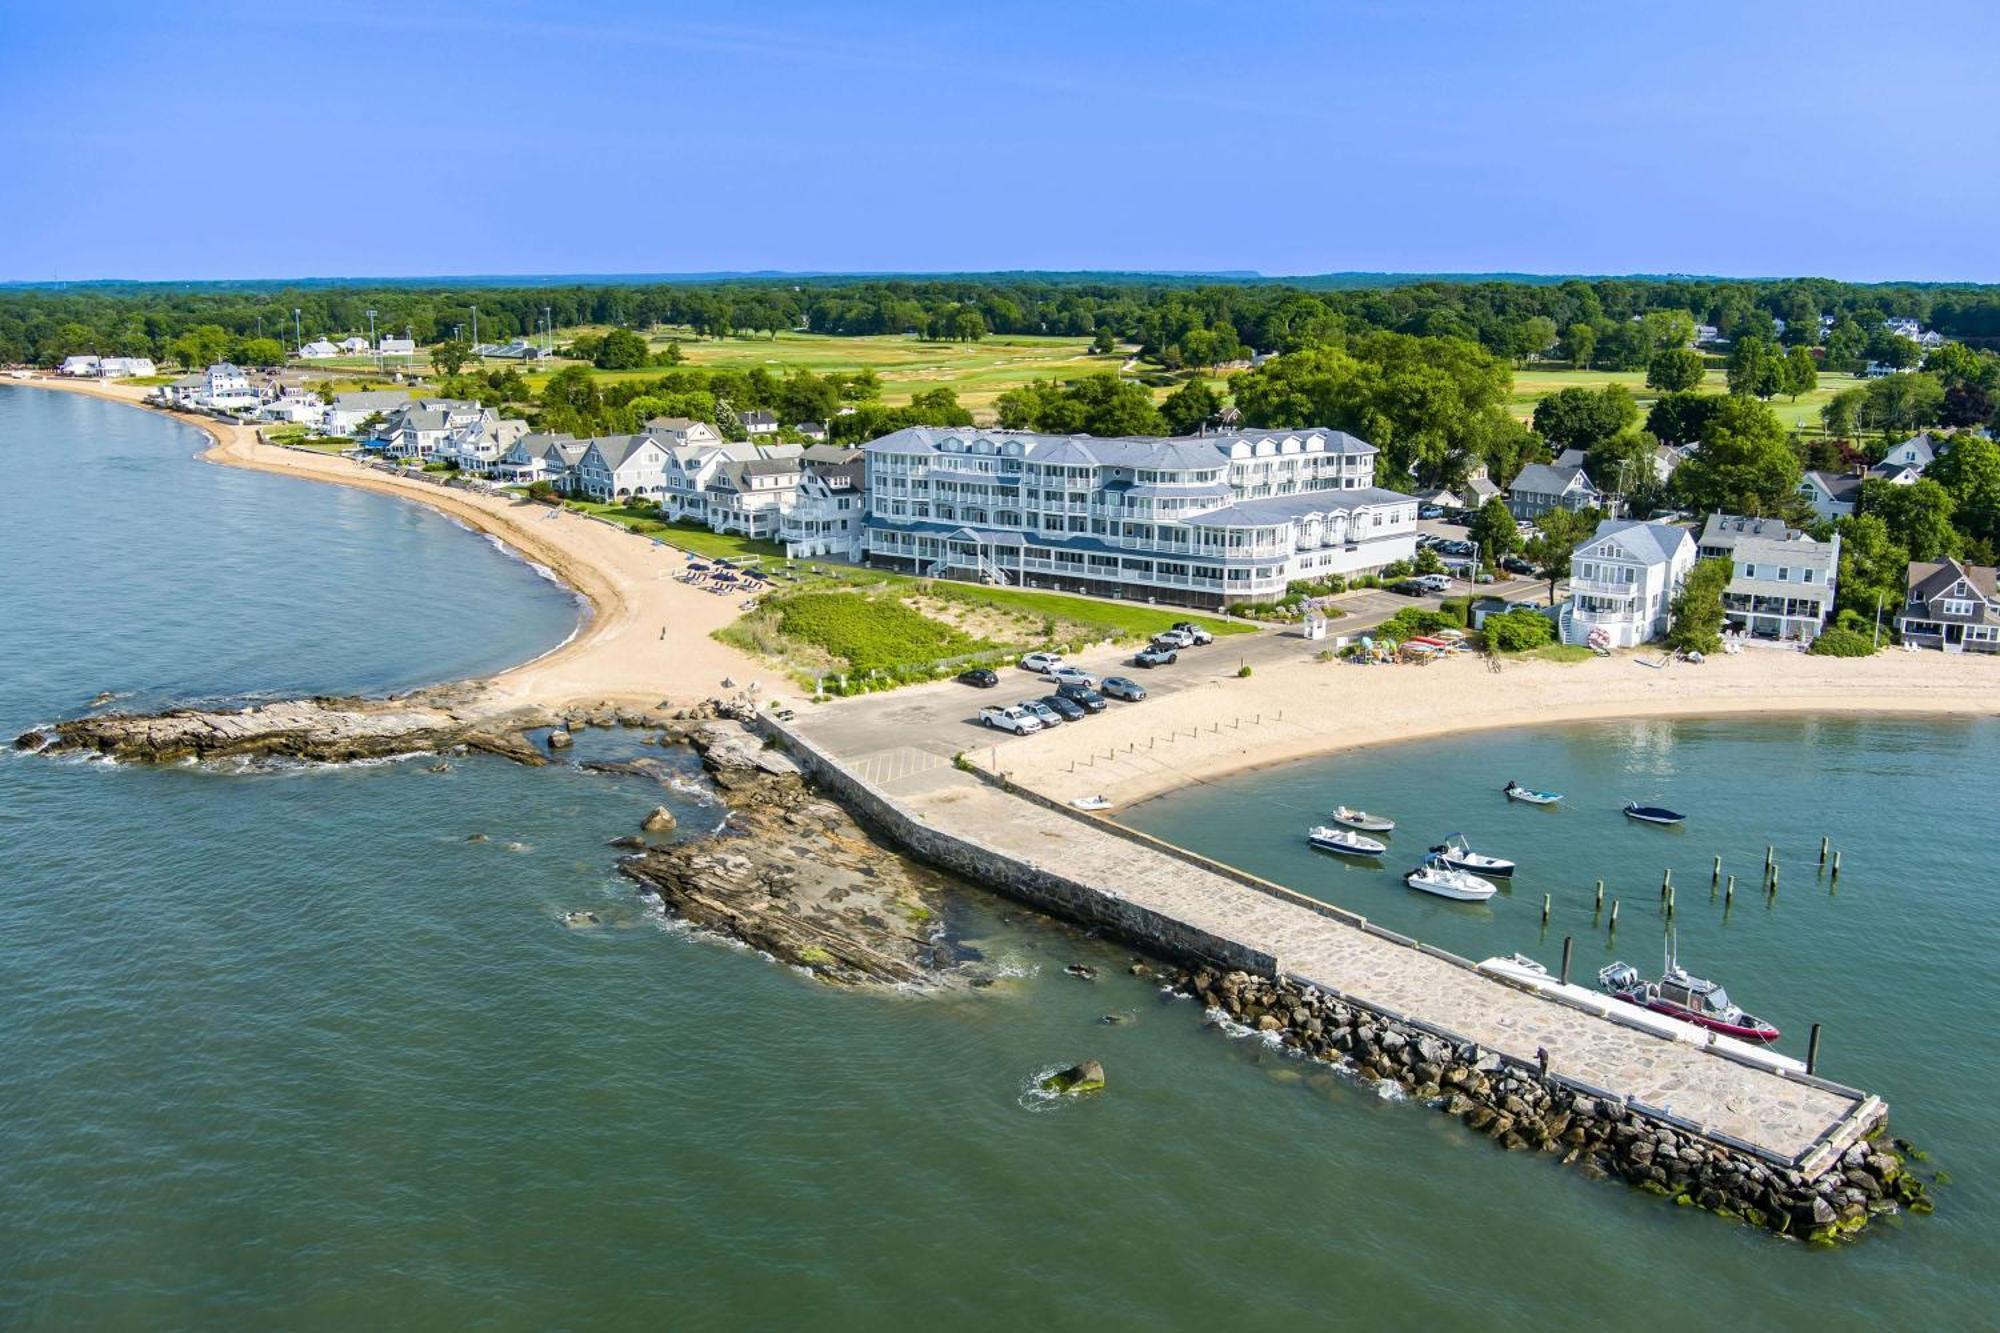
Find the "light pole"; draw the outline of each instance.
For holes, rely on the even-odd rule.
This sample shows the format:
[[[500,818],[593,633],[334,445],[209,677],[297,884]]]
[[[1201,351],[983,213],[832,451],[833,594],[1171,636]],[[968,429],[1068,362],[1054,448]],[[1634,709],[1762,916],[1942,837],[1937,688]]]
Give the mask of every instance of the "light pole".
[[[471,316],[473,336],[473,340],[476,356],[479,341],[478,337],[477,320],[477,306],[475,304],[471,306]],[[483,365],[483,356],[481,358],[482,363]]]
[[[378,374],[381,369],[381,361],[375,331],[375,323],[376,311],[373,307],[365,311],[369,321],[369,335],[370,351],[374,353],[377,364]]]
[[[300,308],[294,308],[293,312],[295,327],[295,350],[302,350],[301,313]]]

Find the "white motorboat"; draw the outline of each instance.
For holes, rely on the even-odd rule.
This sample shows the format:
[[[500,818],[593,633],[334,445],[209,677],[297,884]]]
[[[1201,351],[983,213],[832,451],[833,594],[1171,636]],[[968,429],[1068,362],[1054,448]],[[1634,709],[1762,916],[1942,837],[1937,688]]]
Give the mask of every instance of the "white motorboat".
[[[1562,801],[1562,794],[1527,788],[1511,780],[1503,789],[1503,793],[1511,800],[1539,806],[1554,806]]]
[[[1411,888],[1458,901],[1483,901],[1495,895],[1498,889],[1490,882],[1469,872],[1453,868],[1433,855],[1406,875],[1406,884]]]
[[[1330,816],[1335,823],[1367,832],[1391,832],[1396,826],[1394,820],[1342,805],[1337,807]]]
[[[1108,798],[1101,794],[1084,797],[1073,798],[1070,803],[1074,808],[1083,811],[1101,811],[1109,809],[1112,803]]]
[[[1453,834],[1446,841],[1431,848],[1432,852],[1448,866],[1483,876],[1507,878],[1513,877],[1517,865],[1513,861],[1473,851],[1462,834]]]
[[[1381,856],[1386,850],[1386,844],[1345,829],[1327,826],[1315,826],[1308,831],[1308,841],[1312,847],[1346,856],[1369,858]]]

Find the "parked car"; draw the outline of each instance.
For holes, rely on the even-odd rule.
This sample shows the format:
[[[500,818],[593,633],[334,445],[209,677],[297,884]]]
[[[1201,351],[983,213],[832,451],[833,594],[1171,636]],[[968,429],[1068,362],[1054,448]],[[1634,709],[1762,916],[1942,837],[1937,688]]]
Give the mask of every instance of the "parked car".
[[[1195,640],[1192,635],[1178,628],[1170,628],[1155,635],[1152,641],[1154,646],[1180,649],[1195,646]]]
[[[1072,704],[1092,713],[1104,711],[1107,706],[1107,701],[1093,686],[1072,682],[1061,684],[1057,692],[1058,697],[1068,700]]]
[[[1213,643],[1215,638],[1213,633],[1192,622],[1176,622],[1172,629],[1190,637],[1194,646],[1205,646]]]
[[[1433,520],[1443,517],[1444,511],[1439,505],[1421,505],[1418,512],[1420,519]]]
[[[1018,664],[1021,668],[1035,673],[1046,674],[1062,664],[1063,660],[1060,654],[1049,652],[1031,652],[1022,657]]]
[[[956,676],[957,682],[981,688],[993,688],[999,684],[999,677],[992,669],[982,667],[969,669]]]
[[[1082,721],[1086,715],[1085,709],[1060,694],[1041,697],[1036,702],[1052,711],[1066,722]]]
[[[978,716],[981,723],[988,727],[1018,734],[1033,734],[1042,728],[1038,718],[1024,706],[1018,705],[1004,706],[989,706],[981,709]]]
[[[1080,668],[1065,665],[1057,667],[1048,673],[1050,679],[1060,685],[1078,684],[1093,690],[1097,687],[1099,678]]]
[[[1154,644],[1138,652],[1133,659],[1133,664],[1138,667],[1149,668],[1172,664],[1178,660],[1178,652],[1173,648],[1158,644]]]
[[[1147,691],[1135,681],[1129,678],[1120,676],[1109,676],[1103,680],[1101,690],[1104,695],[1128,702],[1136,702],[1144,700],[1147,696]]]
[[[1452,585],[1452,579],[1449,575],[1432,573],[1420,575],[1414,580],[1430,591],[1437,593],[1449,592]]]
[[[1529,561],[1519,556],[1510,554],[1503,557],[1499,562],[1502,568],[1511,573],[1522,575],[1531,575],[1535,573],[1535,566]]]
[[[1390,591],[1406,596],[1419,597],[1427,595],[1429,590],[1416,579],[1412,578],[1399,581],[1391,586]]]
[[[1022,702],[1019,706],[1033,714],[1046,730],[1060,725],[1064,722],[1063,716],[1041,699],[1031,699]]]

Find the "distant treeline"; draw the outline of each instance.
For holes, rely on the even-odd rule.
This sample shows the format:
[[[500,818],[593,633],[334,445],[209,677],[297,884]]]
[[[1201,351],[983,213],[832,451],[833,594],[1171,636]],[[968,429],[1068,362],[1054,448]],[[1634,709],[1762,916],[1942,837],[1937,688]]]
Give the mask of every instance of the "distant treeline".
[[[1913,317],[1947,337],[1978,347],[2000,347],[2000,288],[1969,285],[1857,285],[1824,280],[1615,279],[1414,281],[1383,276],[1370,286],[1351,274],[1291,283],[1249,279],[1227,283],[1155,277],[1007,275],[963,278],[772,278],[555,286],[416,285],[402,282],[347,286],[312,283],[286,287],[93,284],[62,289],[0,288],[0,361],[49,364],[78,351],[172,358],[175,340],[204,327],[233,339],[335,336],[367,331],[372,308],[378,332],[413,335],[421,345],[474,332],[486,343],[531,335],[546,315],[557,329],[586,324],[691,327],[704,336],[753,335],[799,328],[832,335],[905,334],[969,340],[991,334],[1101,335],[1139,344],[1144,355],[1170,368],[1209,366],[1255,352],[1289,351],[1371,331],[1464,338],[1508,359],[1583,348],[1597,366],[1635,369],[1647,364],[1651,340],[1631,332],[1636,317],[1674,313],[1717,327],[1725,337],[1772,334],[1783,319],[1786,343],[1817,341],[1823,314],[1871,329],[1888,316]]]

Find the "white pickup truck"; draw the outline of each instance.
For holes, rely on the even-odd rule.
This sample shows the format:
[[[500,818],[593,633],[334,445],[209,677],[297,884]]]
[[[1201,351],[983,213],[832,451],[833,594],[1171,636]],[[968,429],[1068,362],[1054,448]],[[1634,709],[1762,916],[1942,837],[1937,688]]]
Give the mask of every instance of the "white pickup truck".
[[[1005,706],[989,706],[981,709],[978,716],[981,723],[988,727],[1023,735],[1038,732],[1042,727],[1040,720],[1031,712],[1019,705]]]

